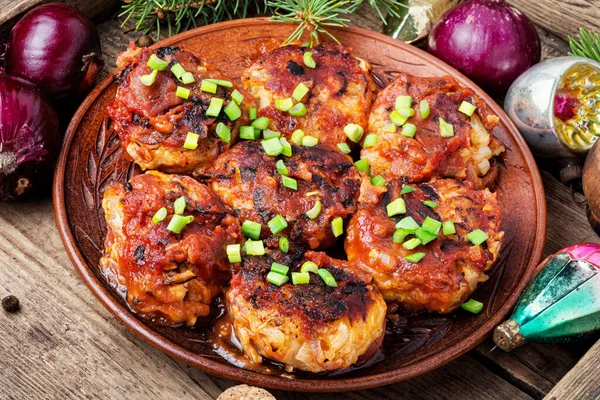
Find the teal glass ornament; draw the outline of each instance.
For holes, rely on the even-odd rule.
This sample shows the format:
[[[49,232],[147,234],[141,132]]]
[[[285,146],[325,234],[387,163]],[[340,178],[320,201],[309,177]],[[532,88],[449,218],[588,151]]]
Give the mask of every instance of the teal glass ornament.
[[[509,320],[497,327],[492,338],[497,346],[506,351],[510,351],[526,342],[564,342],[579,338],[600,328],[600,245],[591,243],[583,243],[566,248],[546,259],[536,275],[519,298],[515,309]]]

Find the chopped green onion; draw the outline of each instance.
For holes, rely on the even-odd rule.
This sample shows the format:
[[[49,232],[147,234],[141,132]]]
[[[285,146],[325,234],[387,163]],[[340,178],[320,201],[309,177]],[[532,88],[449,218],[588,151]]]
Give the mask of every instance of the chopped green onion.
[[[386,181],[381,175],[377,175],[371,179],[371,184],[374,186],[385,186],[387,182]]]
[[[199,135],[192,132],[188,132],[183,147],[190,150],[195,150],[198,146]]]
[[[262,225],[258,223],[250,220],[246,220],[242,225],[242,233],[248,238],[256,240],[258,240],[260,237]]]
[[[216,94],[217,89],[217,85],[213,83],[206,80],[202,80],[201,83],[201,91],[208,93],[215,94]]]
[[[219,79],[209,78],[211,79],[206,79],[218,85],[226,88],[230,88],[233,87],[233,83],[231,81]]]
[[[299,117],[303,116],[307,113],[307,109],[303,103],[298,103],[292,107],[289,111],[289,114],[293,116]]]
[[[298,187],[296,179],[287,177],[287,176],[282,175],[282,182],[284,187],[294,190],[297,190],[297,186]]]
[[[414,137],[416,132],[416,127],[414,124],[406,123],[403,127],[401,132],[402,136],[404,136],[410,138]]]
[[[176,92],[176,96],[184,99],[188,99],[190,94],[190,90],[186,88],[179,86],[177,86]]]
[[[365,138],[365,139],[363,143],[363,148],[369,148],[374,146],[377,144],[379,137],[379,135],[377,134],[368,134]]]
[[[412,97],[407,95],[401,95],[396,97],[395,104],[395,108],[398,109],[402,109],[411,108],[412,104]]]
[[[454,223],[451,221],[444,221],[442,225],[442,230],[444,235],[449,236],[447,235],[452,235],[456,233],[456,229]]]
[[[305,261],[301,267],[301,272],[305,272],[308,273],[310,272],[317,273],[319,269],[317,265],[314,262],[310,261]]]
[[[284,275],[271,271],[267,274],[266,279],[267,281],[277,286],[281,286],[289,281],[289,277],[286,275]]]
[[[270,220],[267,224],[273,235],[275,235],[279,233],[284,230],[288,226],[287,222],[284,217],[280,215],[276,215],[275,217]]]
[[[466,101],[463,101],[459,107],[458,111],[459,111],[468,116],[472,116],[476,109],[476,106]]]
[[[206,112],[206,116],[216,117],[218,116],[222,108],[224,101],[223,99],[212,97],[209,106]],[[230,102],[234,104],[236,104],[234,102]]]
[[[265,254],[265,251],[263,243],[261,240],[255,241],[248,239],[245,243],[244,247],[245,247],[246,254],[250,255],[261,256]]]
[[[320,194],[320,191],[316,190],[318,191],[311,191],[306,193],[305,196],[307,197],[314,196]]]
[[[180,63],[174,63],[171,68],[171,72],[175,75],[177,79],[181,79],[183,75],[186,71],[185,70]]]
[[[427,231],[422,228],[418,228],[414,233],[416,237],[420,240],[423,245],[425,245],[434,240],[437,238],[437,235]]]
[[[318,143],[318,138],[311,136],[307,135],[302,138],[302,145],[308,147],[313,147],[317,145]]]
[[[140,76],[140,81],[146,86],[150,86],[154,84],[158,72],[157,70],[153,70],[150,74]]]
[[[360,141],[364,133],[364,131],[363,127],[357,124],[351,123],[347,124],[344,128],[344,132],[346,135],[352,142],[357,143]]]
[[[289,271],[289,266],[284,265],[276,262],[273,262],[270,270],[274,272],[278,273],[282,275],[287,275],[287,274]]]
[[[338,287],[336,280],[328,270],[322,268],[317,271],[317,273],[323,280],[326,285],[330,287]]]
[[[396,125],[392,123],[391,124],[387,124],[382,127],[381,130],[385,133],[395,133],[397,130]]]
[[[400,214],[405,214],[406,212],[406,204],[404,199],[402,198],[398,198],[391,202],[386,206],[387,214],[390,217]]]
[[[361,159],[358,161],[357,161],[354,163],[358,170],[367,174],[368,176],[370,173],[370,171],[369,160],[365,158],[366,159]]]
[[[241,117],[242,113],[242,112],[238,105],[235,101],[230,101],[224,109],[225,114],[226,114],[231,121],[234,121]]]
[[[442,225],[442,223],[430,217],[426,217],[423,222],[422,225],[421,229],[430,233],[437,236],[438,235]]]
[[[157,224],[163,221],[167,216],[168,212],[166,208],[164,207],[162,207],[156,212],[152,218],[152,222],[155,224]]]
[[[413,232],[419,229],[419,225],[412,217],[408,216],[399,221],[395,226],[396,229],[404,229],[409,232]]]
[[[338,143],[337,146],[340,151],[345,154],[350,154],[351,152],[351,150],[349,146],[345,143]]]
[[[467,238],[476,246],[480,245],[490,238],[489,237],[485,232],[480,229],[477,229],[467,234]]]
[[[415,111],[411,108],[407,108],[405,109],[398,109],[396,110],[401,116],[405,118],[409,118],[415,115]]]
[[[421,116],[423,119],[427,118],[430,114],[430,106],[428,101],[426,100],[421,100],[420,105],[420,112]]]
[[[310,68],[316,68],[316,63],[313,58],[313,56],[311,52],[305,52],[303,56],[303,59],[304,65]]]
[[[293,93],[292,96],[296,101],[301,102],[302,98],[308,93],[310,89],[303,83],[301,82],[302,83],[298,84]]]
[[[276,156],[281,154],[283,149],[283,148],[279,140],[280,139],[275,137],[275,138],[266,139],[261,141],[261,144],[265,152],[268,156]]]
[[[279,247],[282,252],[287,253],[288,253],[289,249],[289,240],[285,237],[280,237],[279,242]]]
[[[292,133],[291,140],[291,141],[297,145],[301,145],[302,141],[302,137],[303,138],[305,134],[301,129],[297,129]]]
[[[406,260],[412,263],[417,263],[422,260],[425,256],[425,253],[419,252],[415,253],[414,253],[403,258]]]
[[[400,243],[404,242],[404,239],[409,235],[413,233],[405,229],[396,229],[392,237],[393,244],[394,243]]]
[[[215,132],[218,137],[226,143],[230,143],[231,135],[231,131],[223,122],[219,122],[216,127]]]
[[[257,108],[250,108],[249,111],[249,116],[250,120],[253,120],[257,118]]]
[[[275,101],[275,105],[276,109],[280,111],[285,112],[289,111],[294,105],[293,100],[290,98],[286,98],[284,99],[276,99]]]
[[[276,163],[276,168],[279,174],[284,175],[288,175],[289,171],[285,164],[283,160],[278,160]]]
[[[438,204],[435,202],[430,200],[427,200],[423,201],[423,204],[428,207],[432,209],[433,209],[437,208]]]
[[[185,72],[180,79],[183,84],[190,84],[195,82],[195,79],[192,73],[190,72]]]
[[[280,142],[282,146],[282,155],[286,156],[287,157],[291,157],[292,155],[292,147],[289,143],[285,138],[279,138]]]
[[[227,245],[226,250],[229,262],[232,263],[240,262],[242,261],[241,254],[241,248],[240,244],[235,244],[231,245]]]
[[[443,137],[453,137],[454,135],[454,126],[448,123],[444,120],[445,119],[439,118],[440,128],[440,135]]]
[[[244,97],[236,88],[231,94],[231,99],[236,103],[239,105],[243,102],[244,98]]]
[[[180,215],[173,215],[173,216],[167,227],[167,230],[177,234],[181,233],[184,227],[194,221],[194,217],[190,216],[184,217]]]
[[[169,63],[159,58],[156,54],[152,54],[148,60],[147,62],[147,66],[154,70],[161,71],[165,70],[167,67]]]
[[[334,237],[338,237],[343,234],[343,221],[342,217],[335,217],[331,223],[332,229],[332,230]]]
[[[173,206],[175,215],[176,214],[181,215],[185,212],[186,206],[186,201],[184,196],[182,196],[175,200]]]
[[[398,126],[402,126],[407,120],[408,119],[404,117],[398,113],[399,112],[395,110],[391,112],[389,117],[391,122],[395,125]]]
[[[407,185],[404,185],[402,189],[401,194],[405,194],[410,193],[415,191],[416,190],[412,187]]]
[[[421,243],[420,239],[416,238],[413,238],[403,243],[402,247],[405,249],[410,250],[412,250],[421,245]]]
[[[266,117],[262,116],[254,120],[251,124],[254,128],[261,130],[267,129],[269,125],[270,121],[270,119]]]
[[[310,276],[308,272],[292,272],[292,283],[295,285],[299,285],[308,284],[310,281]]]
[[[320,213],[322,208],[322,204],[320,200],[317,200],[313,207],[305,214],[311,219],[316,219],[319,215]]]
[[[269,130],[271,129],[264,129],[263,132],[263,138],[266,139],[274,138],[278,138],[281,136],[280,132]]]
[[[484,304],[480,302],[473,299],[470,299],[466,302],[461,304],[461,308],[465,310],[474,314],[478,314],[483,310]]]
[[[251,126],[241,126],[240,129],[240,138],[243,139],[252,140],[256,140],[260,137],[256,134],[255,129]]]

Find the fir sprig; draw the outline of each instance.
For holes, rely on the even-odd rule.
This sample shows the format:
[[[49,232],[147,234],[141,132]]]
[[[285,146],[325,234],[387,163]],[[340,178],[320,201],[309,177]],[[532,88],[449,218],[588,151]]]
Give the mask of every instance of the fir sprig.
[[[568,54],[582,57],[586,57],[596,61],[600,62],[600,36],[598,33],[581,28],[576,38],[569,37],[569,41],[571,52]]]

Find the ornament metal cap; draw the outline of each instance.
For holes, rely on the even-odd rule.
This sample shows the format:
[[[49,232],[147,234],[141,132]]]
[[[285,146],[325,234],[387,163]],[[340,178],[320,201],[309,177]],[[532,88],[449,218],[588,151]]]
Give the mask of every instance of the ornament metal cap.
[[[503,350],[508,352],[524,344],[525,340],[524,336],[520,332],[520,326],[515,320],[509,319],[497,327],[494,332],[493,336],[493,340],[498,347]]]

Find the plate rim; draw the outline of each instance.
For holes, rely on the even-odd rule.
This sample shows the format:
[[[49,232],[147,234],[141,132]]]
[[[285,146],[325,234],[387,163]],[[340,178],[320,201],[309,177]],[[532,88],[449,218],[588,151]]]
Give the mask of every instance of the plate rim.
[[[70,227],[65,202],[65,173],[68,151],[73,141],[77,127],[90,106],[112,82],[118,68],[112,71],[88,94],[75,113],[67,127],[56,166],[53,187],[54,214],[61,239],[71,262],[86,286],[100,302],[118,321],[144,341],[172,357],[214,375],[272,389],[308,392],[334,392],[367,389],[382,386],[413,378],[438,368],[463,355],[485,340],[494,328],[506,318],[541,260],[545,243],[547,220],[545,194],[540,174],[530,149],[516,127],[500,106],[486,93],[468,78],[450,66],[421,49],[377,32],[354,26],[343,28],[334,28],[333,31],[345,31],[382,42],[389,46],[415,55],[451,74],[463,85],[472,89],[498,115],[517,144],[533,182],[533,193],[535,198],[536,224],[532,250],[527,269],[511,295],[499,310],[476,330],[454,345],[441,351],[434,356],[395,370],[359,377],[323,379],[287,379],[242,369],[232,364],[223,364],[184,349],[152,330],[130,312],[119,304],[92,273],[78,247]],[[215,30],[224,30],[241,25],[258,26],[271,23],[268,18],[260,17],[233,20],[199,27],[162,40],[154,44],[152,48],[171,45],[181,40]]]

